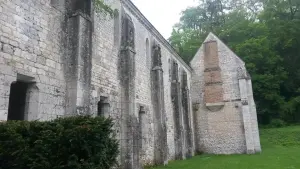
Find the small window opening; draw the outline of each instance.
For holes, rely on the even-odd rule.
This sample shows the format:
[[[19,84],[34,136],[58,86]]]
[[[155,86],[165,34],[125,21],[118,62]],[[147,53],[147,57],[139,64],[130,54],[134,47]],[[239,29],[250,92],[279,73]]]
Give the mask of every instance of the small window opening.
[[[97,115],[99,116],[108,117],[109,115],[109,113],[110,105],[108,101],[108,97],[102,97],[101,95],[100,100],[98,103],[98,110]]]
[[[146,112],[145,108],[143,107],[145,106],[140,106],[139,114],[145,114]]]

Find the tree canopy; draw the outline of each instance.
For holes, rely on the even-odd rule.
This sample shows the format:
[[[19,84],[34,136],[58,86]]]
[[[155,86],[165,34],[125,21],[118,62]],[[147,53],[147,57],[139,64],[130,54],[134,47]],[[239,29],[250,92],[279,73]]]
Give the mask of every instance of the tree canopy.
[[[199,0],[198,6],[189,8],[183,11],[179,23],[174,25],[172,34],[169,40],[172,45],[187,63],[191,60],[209,32],[213,32],[222,40],[239,56],[245,61],[247,69],[251,75],[253,83],[254,96],[256,101],[259,121],[262,124],[268,124],[273,119],[281,119],[290,123],[295,123],[300,121],[300,0]]]

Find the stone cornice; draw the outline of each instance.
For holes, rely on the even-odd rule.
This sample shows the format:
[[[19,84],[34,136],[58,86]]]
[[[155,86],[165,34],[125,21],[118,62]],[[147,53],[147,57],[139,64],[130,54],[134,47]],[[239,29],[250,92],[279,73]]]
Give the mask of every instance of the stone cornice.
[[[147,19],[139,10],[130,0],[120,0],[121,2],[124,6],[125,7],[130,10],[131,13],[145,26],[152,35],[164,45],[169,51],[171,53],[176,57],[176,59],[190,71],[192,70],[190,66],[183,61],[183,60],[175,50],[170,44],[157,30]]]

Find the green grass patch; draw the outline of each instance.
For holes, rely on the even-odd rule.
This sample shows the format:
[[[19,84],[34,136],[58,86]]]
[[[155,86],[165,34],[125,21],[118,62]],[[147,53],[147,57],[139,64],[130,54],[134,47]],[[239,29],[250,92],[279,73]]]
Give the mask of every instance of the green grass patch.
[[[168,166],[162,167],[156,167],[152,169],[300,169],[300,126],[293,126],[291,127],[280,128],[272,129],[262,129],[260,130],[262,149],[262,153],[253,155],[203,155],[197,156],[187,160],[170,162]]]

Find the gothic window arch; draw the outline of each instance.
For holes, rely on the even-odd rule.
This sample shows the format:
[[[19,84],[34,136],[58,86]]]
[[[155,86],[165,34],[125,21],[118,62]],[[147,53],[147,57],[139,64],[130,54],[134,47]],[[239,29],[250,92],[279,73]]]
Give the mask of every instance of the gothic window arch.
[[[155,67],[162,67],[162,62],[161,58],[162,56],[161,51],[161,47],[159,43],[155,42],[154,41],[152,48],[152,65],[153,69]]]
[[[121,44],[123,48],[129,47],[133,49],[135,49],[135,29],[134,24],[131,18],[128,14],[123,14],[122,17],[122,31]]]

